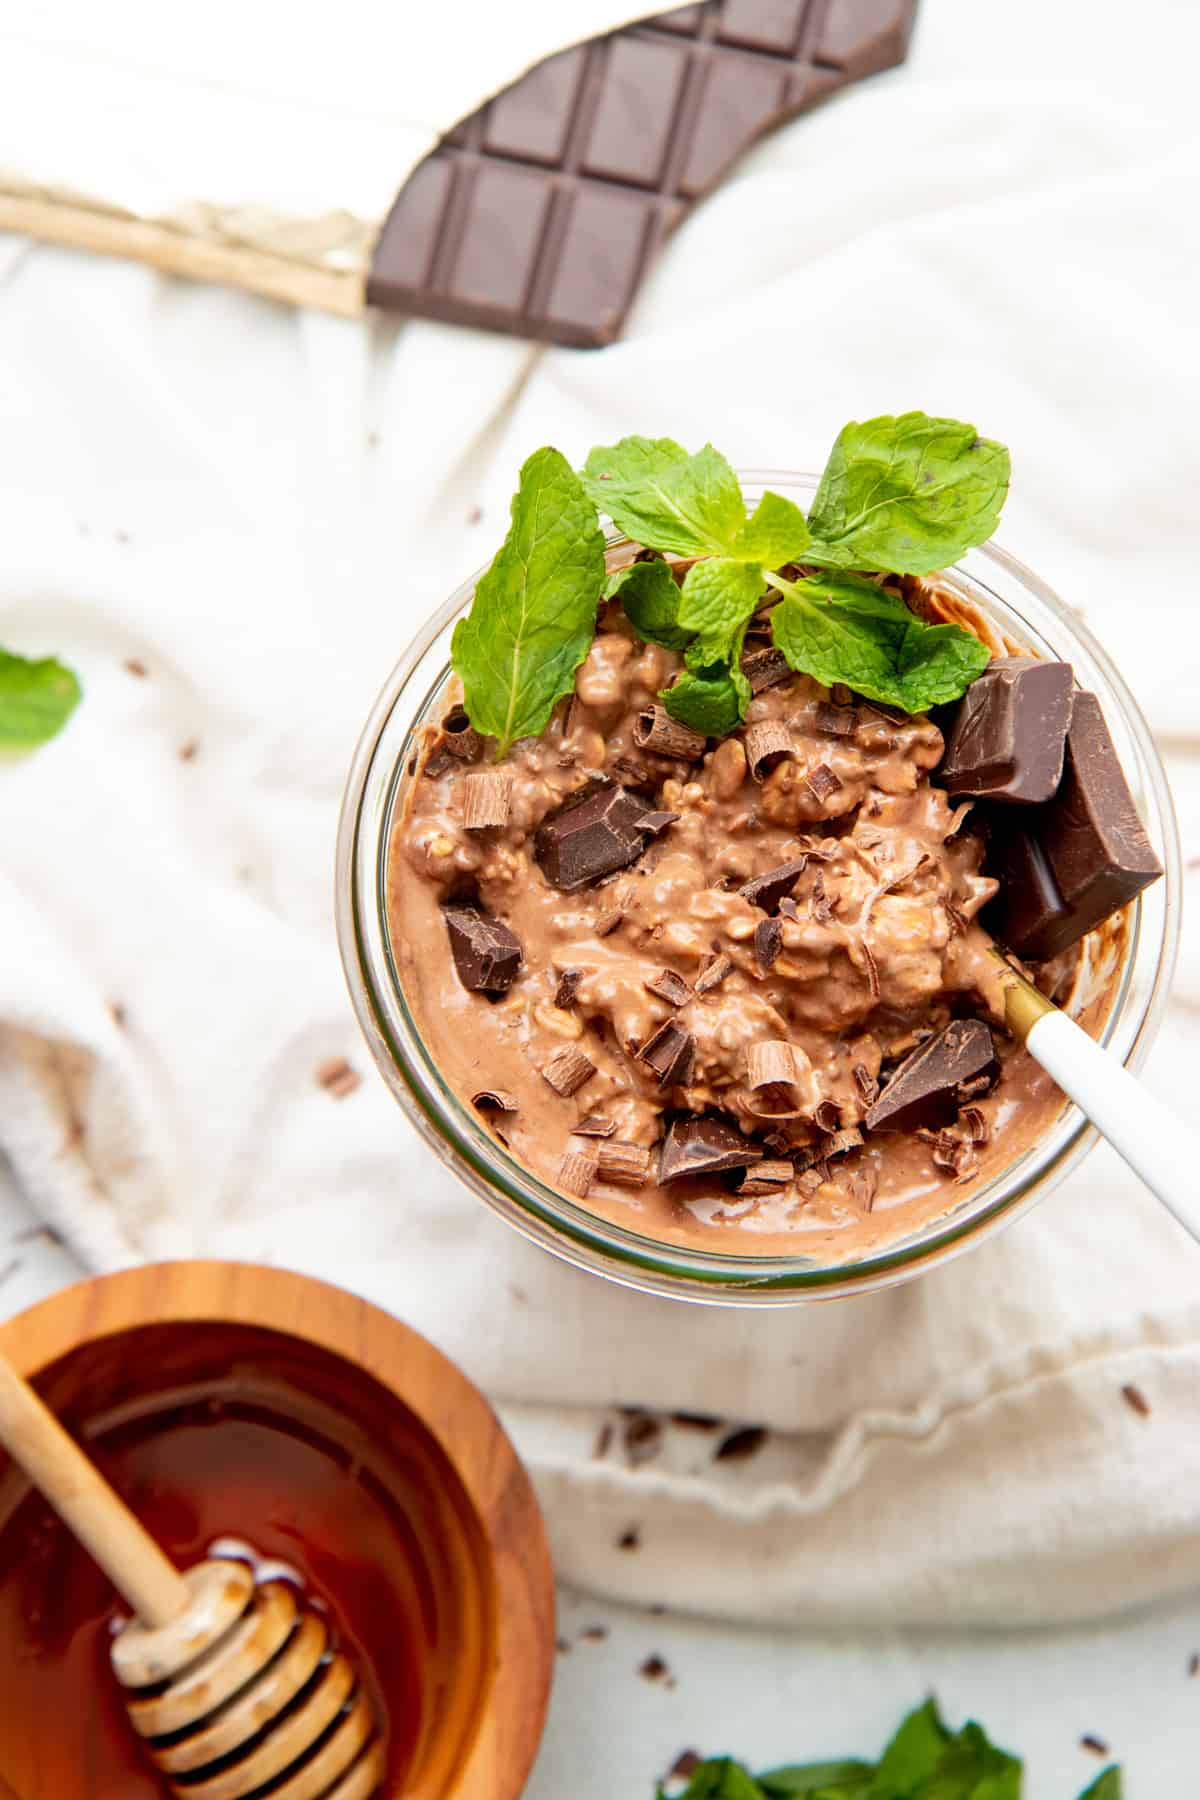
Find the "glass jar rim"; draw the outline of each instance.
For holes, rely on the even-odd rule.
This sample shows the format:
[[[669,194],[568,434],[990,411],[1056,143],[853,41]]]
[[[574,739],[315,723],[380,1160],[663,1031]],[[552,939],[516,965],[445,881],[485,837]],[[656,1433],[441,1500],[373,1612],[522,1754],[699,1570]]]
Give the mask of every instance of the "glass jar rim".
[[[708,1251],[665,1242],[614,1223],[561,1196],[505,1151],[440,1076],[407,1003],[392,951],[386,912],[386,878],[392,823],[415,736],[448,678],[446,655],[450,628],[473,594],[482,569],[460,585],[419,630],[389,677],[364,727],[347,780],[337,844],[336,905],[339,948],[358,1020],[386,1083],[428,1145],[473,1192],[523,1234],[567,1262],[647,1292],[727,1304],[788,1303],[874,1291],[946,1261],[1025,1213],[1076,1167],[1096,1140],[1096,1132],[1069,1102],[1034,1144],[948,1211],[861,1258],[840,1261]],[[973,551],[937,579],[969,597],[992,622],[1016,624],[1019,641],[1074,663],[1101,699],[1165,874],[1130,909],[1128,942],[1100,1039],[1131,1068],[1139,1067],[1162,1020],[1178,947],[1179,844],[1166,776],[1147,723],[1115,666],[1076,613],[1017,558],[993,541]],[[737,471],[750,506],[765,487],[811,495],[817,478],[788,471],[745,469]],[[605,538],[610,551],[628,541],[612,527]],[[1020,594],[1020,607],[988,582]]]

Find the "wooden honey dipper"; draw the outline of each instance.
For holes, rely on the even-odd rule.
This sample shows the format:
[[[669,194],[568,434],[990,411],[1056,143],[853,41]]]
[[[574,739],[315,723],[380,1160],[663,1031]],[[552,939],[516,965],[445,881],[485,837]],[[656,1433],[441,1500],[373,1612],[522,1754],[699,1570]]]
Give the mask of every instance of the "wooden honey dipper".
[[[36,1394],[0,1356],[0,1443],[108,1576],[136,1615],[112,1640],[111,1659],[130,1719],[172,1792],[194,1800],[243,1800],[270,1781],[272,1800],[368,1800],[384,1777],[384,1752],[372,1704],[348,1660],[333,1644],[325,1618],[306,1604],[291,1582],[275,1579],[259,1583],[243,1561],[213,1557],[181,1575]]]

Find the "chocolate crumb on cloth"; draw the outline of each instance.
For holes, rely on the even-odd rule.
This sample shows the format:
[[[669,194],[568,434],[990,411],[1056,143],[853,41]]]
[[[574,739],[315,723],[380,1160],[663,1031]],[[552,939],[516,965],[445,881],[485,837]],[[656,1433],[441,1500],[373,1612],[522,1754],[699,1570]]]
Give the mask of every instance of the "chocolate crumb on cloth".
[[[917,0],[831,0],[807,7],[794,0],[709,0],[669,11],[552,56],[460,123],[412,173],[393,204],[376,243],[366,289],[367,302],[387,309],[569,346],[600,346],[612,341],[665,238],[761,134],[852,82],[895,65],[906,53]]]

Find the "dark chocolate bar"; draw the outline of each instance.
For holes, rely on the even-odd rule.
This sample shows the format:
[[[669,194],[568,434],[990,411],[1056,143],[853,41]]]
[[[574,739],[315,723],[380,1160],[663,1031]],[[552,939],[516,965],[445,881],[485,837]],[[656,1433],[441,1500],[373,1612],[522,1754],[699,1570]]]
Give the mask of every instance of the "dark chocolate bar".
[[[1046,802],[1056,793],[1062,776],[1066,738],[1073,714],[1074,672],[1068,663],[1014,656],[994,659],[956,705],[945,727],[946,747],[938,778],[949,793],[1012,803],[1037,804]]]
[[[616,339],[641,281],[667,234],[761,134],[851,82],[901,62],[906,52],[917,0],[705,0],[581,44],[546,60],[457,126],[415,170],[398,195],[376,245],[367,286],[368,302],[388,309],[570,346],[600,346]]]

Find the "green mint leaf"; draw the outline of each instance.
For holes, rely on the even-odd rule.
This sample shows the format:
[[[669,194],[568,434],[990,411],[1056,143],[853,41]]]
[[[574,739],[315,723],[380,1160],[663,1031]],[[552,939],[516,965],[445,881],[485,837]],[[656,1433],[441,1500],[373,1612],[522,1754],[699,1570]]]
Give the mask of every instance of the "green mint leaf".
[[[740,669],[718,665],[712,668],[683,670],[672,686],[661,691],[660,697],[670,716],[707,736],[721,737],[732,731],[743,718],[750,698],[749,682]]]
[[[763,1800],[762,1789],[744,1766],[730,1757],[708,1759],[697,1766],[679,1800]]]
[[[978,1723],[970,1722],[944,1748],[933,1772],[922,1780],[913,1791],[914,1800],[1021,1800],[1023,1769],[1021,1761],[994,1746]]]
[[[834,567],[923,574],[951,565],[969,548],[985,541],[993,533],[1009,485],[1010,457],[1004,445],[979,437],[972,425],[914,412],[847,424],[836,441],[809,513],[808,526],[813,541],[804,560]]]
[[[629,538],[645,546],[687,556],[725,553],[746,526],[745,506],[736,475],[726,460],[709,445],[692,456],[672,440],[629,436],[613,446],[593,448],[586,461],[582,480],[593,501]]]
[[[75,674],[54,657],[32,660],[0,649],[0,748],[30,749],[52,739],[63,727],[80,700],[82,690]]]
[[[839,1796],[858,1794],[869,1785],[875,1773],[875,1766],[858,1760],[851,1759],[783,1766],[757,1775],[755,1780],[770,1800],[821,1800],[830,1790],[836,1790]]]
[[[872,1785],[868,1791],[867,1800],[906,1800],[918,1791],[918,1784],[934,1773],[950,1736],[940,1717],[936,1701],[931,1699],[906,1717],[885,1750]]]
[[[678,617],[680,624],[703,642],[702,665],[737,661],[745,628],[767,586],[762,568],[726,558],[713,557],[694,564],[685,577]]]
[[[1080,1800],[1123,1800],[1124,1791],[1122,1773],[1119,1766],[1113,1765],[1104,1771],[1094,1783],[1080,1796]]]
[[[771,575],[784,597],[771,613],[773,640],[793,668],[809,674],[828,687],[840,681],[866,697],[916,713],[959,697],[988,664],[990,654],[980,641],[959,626],[948,624],[929,625],[912,614],[901,598],[857,577],[831,574],[793,583]]]
[[[452,664],[463,683],[466,709],[474,729],[497,740],[497,755],[504,755],[516,739],[542,731],[556,702],[572,690],[575,671],[586,655],[595,633],[598,603],[605,583],[604,542],[593,505],[578,478],[559,451],[543,447],[525,462],[511,507],[511,525],[503,544],[477,587],[470,613],[456,624],[451,647]]]
[[[619,598],[626,616],[642,639],[675,651],[685,650],[693,634],[679,625],[681,591],[665,561],[634,562],[615,572],[606,584],[605,596]]]
[[[801,510],[794,502],[767,490],[763,495],[736,543],[733,553],[744,560],[774,567],[802,559],[810,544],[810,533]]]

